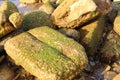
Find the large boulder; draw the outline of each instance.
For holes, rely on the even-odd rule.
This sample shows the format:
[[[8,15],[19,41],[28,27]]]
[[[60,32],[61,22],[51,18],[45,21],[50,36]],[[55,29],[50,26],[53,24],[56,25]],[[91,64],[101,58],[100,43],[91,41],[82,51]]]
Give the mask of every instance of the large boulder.
[[[88,62],[88,60],[84,49],[80,44],[56,31],[46,26],[42,26],[23,33],[16,36],[9,40],[5,43],[5,49],[7,53],[16,63],[16,64],[20,65],[26,70],[32,74],[37,77],[41,80],[71,80],[83,70],[86,66]]]
[[[76,28],[74,27],[80,26],[89,21],[92,19],[96,18],[95,17],[100,15],[100,13],[106,13],[111,9],[109,4],[105,1],[101,0],[64,0],[54,11],[51,16],[52,19],[54,24],[58,26],[59,27]],[[104,7],[102,6],[100,5],[104,5]]]

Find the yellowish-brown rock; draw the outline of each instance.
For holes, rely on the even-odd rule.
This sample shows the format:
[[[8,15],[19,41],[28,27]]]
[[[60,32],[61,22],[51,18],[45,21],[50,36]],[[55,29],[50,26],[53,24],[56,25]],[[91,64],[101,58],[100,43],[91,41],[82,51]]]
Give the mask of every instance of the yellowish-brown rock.
[[[114,22],[114,27],[113,28],[115,32],[119,35],[120,35],[120,10],[119,10]]]
[[[9,16],[9,20],[11,24],[12,23],[15,28],[19,28],[20,27],[23,20],[23,15],[18,12],[16,12],[12,14]]]
[[[80,26],[89,21],[92,19],[96,18],[95,17],[100,15],[100,11],[102,13],[106,13],[110,10],[110,6],[106,1],[100,0],[64,0],[54,11],[51,16],[51,17],[53,21],[53,23],[59,27],[74,28]],[[103,5],[104,5],[104,7],[100,6]],[[102,5],[99,5],[100,4]]]
[[[112,80],[120,80],[120,74],[119,74],[115,76]]]
[[[100,13],[96,12],[97,5],[91,0],[64,0],[54,11],[52,14],[52,16],[51,16],[54,23],[55,24],[59,26],[60,27],[62,27],[73,28],[80,25],[81,24],[82,24],[87,21],[91,18],[92,18],[98,15]]]
[[[105,28],[106,23],[105,22],[105,17],[103,16],[101,17],[97,20],[88,24],[89,25],[83,26],[80,30],[80,34],[82,34],[81,37],[80,42],[83,46],[84,44],[84,48],[85,46],[87,53],[88,51],[88,55],[94,55],[95,51],[96,52],[98,45],[103,33],[103,31]]]
[[[31,4],[39,2],[39,0],[20,0],[21,3],[24,3]]]
[[[54,11],[54,7],[48,2],[46,3],[44,3],[44,4],[40,6],[39,10],[42,11],[47,12],[45,13],[50,14]]]

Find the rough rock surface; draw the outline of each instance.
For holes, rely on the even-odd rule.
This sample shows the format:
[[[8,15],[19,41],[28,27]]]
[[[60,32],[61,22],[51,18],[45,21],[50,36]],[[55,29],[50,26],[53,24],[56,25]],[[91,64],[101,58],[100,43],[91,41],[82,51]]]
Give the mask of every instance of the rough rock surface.
[[[50,20],[50,16],[46,13],[42,11],[34,11],[36,12],[31,12],[24,15],[23,21],[21,26],[23,30],[28,30],[36,27],[43,26],[48,26],[53,27],[52,21]]]
[[[101,49],[102,60],[107,61],[114,61],[118,59],[119,59],[120,55],[120,50],[119,52],[120,48],[120,38],[118,34],[117,34],[113,31],[111,31],[107,37],[106,42],[105,40],[105,44],[102,49],[102,51]]]
[[[97,20],[88,24],[88,25],[83,26],[79,31],[81,35],[80,42],[83,46],[84,44],[84,46],[86,50],[88,55],[94,55],[96,51],[100,40],[103,34],[103,32],[105,28],[106,25],[105,20],[105,16],[100,17],[98,20]]]
[[[64,0],[55,10],[52,14],[51,16],[54,23],[55,24],[60,27],[62,27],[73,28],[82,24],[89,20],[94,18],[95,17],[99,15],[99,12],[96,12],[97,5],[91,0],[71,0],[67,1],[69,0]]]
[[[86,66],[88,61],[87,62],[87,57],[83,47],[79,44],[73,40],[69,38],[65,37],[65,36],[49,27],[44,26],[42,27],[36,28],[29,31],[30,32],[25,32],[9,40],[5,43],[5,49],[7,53],[16,63],[16,64],[20,65],[26,70],[32,74],[40,79],[45,80],[59,80],[63,79],[70,80],[72,79],[82,71]],[[51,36],[56,35],[56,37],[53,37]],[[72,48],[68,47],[71,46]],[[22,61],[24,60],[25,62]],[[67,40],[67,44],[66,42]]]
[[[120,10],[119,10],[116,18],[115,19],[114,24],[114,28],[113,28],[115,32],[119,35],[120,35]]]
[[[39,0],[18,0],[22,3],[31,4],[39,2]]]

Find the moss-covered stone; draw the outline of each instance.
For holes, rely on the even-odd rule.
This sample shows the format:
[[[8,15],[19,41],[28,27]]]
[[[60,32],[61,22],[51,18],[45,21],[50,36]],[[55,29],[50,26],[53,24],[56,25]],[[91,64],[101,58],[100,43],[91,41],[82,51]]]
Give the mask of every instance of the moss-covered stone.
[[[103,16],[101,17],[97,20],[88,24],[88,25],[83,26],[79,31],[81,32],[79,33],[83,35],[81,35],[80,44],[81,42],[82,46],[83,44],[86,49],[88,55],[94,55],[95,51],[96,52],[98,45],[103,33],[103,31],[105,28],[106,23],[105,22],[105,17]]]
[[[115,32],[119,35],[120,35],[120,10],[119,10],[117,15],[114,21],[114,27],[113,28]]]
[[[85,51],[82,45],[81,45],[72,39],[67,37],[59,32],[53,29],[46,26],[42,26],[44,27],[40,27],[30,30],[29,33],[30,33],[36,37],[38,39],[42,41],[47,44],[63,53],[63,54],[71,59],[72,59],[72,61],[76,64],[78,68],[78,72],[82,70],[84,68],[88,61],[87,58]]]
[[[27,32],[25,32],[7,41],[5,45],[5,49],[8,55],[19,65],[20,65],[26,70],[32,74],[37,77],[41,80],[70,80],[74,78],[86,65],[87,64],[87,60],[86,56],[83,49],[83,52],[81,49],[82,47],[80,46],[75,47],[79,49],[80,53],[78,53],[74,47],[74,52],[72,49],[72,53],[71,56],[77,55],[78,56],[80,61],[78,61],[80,66],[77,65],[72,58],[67,56],[64,54],[63,54],[58,50],[52,47],[51,47],[45,43],[42,42],[35,37],[29,33]],[[49,28],[43,27],[42,26],[41,30],[44,31],[44,29],[47,29],[49,32]],[[66,52],[67,50],[69,54],[70,54],[68,50],[71,50],[68,48],[66,48]],[[44,34],[47,34],[43,32],[41,32]],[[47,40],[48,39],[47,36],[46,36]],[[36,34],[39,35],[39,34],[40,33]],[[39,28],[38,30],[40,30]],[[51,35],[50,33],[49,35]],[[59,34],[58,36],[60,36]],[[59,39],[61,39],[60,37]],[[70,41],[72,41],[71,39]],[[51,34],[51,31],[50,32]]]
[[[50,16],[44,12],[42,11],[36,11],[34,12],[28,13],[24,15],[22,25],[21,26],[23,30],[27,30],[40,26],[48,26],[53,27],[52,21],[50,20]]]
[[[106,41],[105,40],[105,45],[103,47],[101,51],[102,59],[103,60],[107,62],[110,61],[114,61],[120,58],[120,36],[113,31],[111,31],[108,35]]]

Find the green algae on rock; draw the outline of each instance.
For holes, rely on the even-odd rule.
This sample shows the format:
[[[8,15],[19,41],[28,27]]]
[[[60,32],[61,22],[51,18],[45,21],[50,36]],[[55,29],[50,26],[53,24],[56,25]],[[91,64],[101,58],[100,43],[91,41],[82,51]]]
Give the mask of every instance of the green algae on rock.
[[[103,32],[105,28],[106,23],[105,22],[105,16],[100,17],[98,20],[97,20],[88,24],[88,25],[83,26],[79,31],[81,32],[79,33],[83,35],[81,35],[80,43],[83,45],[84,45],[85,48],[88,55],[94,55],[95,51],[96,51],[100,40],[102,36]]]
[[[114,27],[113,28],[115,32],[119,35],[120,35],[120,8],[118,12],[118,13],[114,21]]]
[[[84,67],[85,69],[85,64],[86,66],[88,62],[86,54],[84,49],[83,46],[78,43],[72,39],[67,37],[59,32],[49,27],[45,26],[43,26],[36,28],[32,29],[29,31],[28,32],[35,36],[35,37],[45,43],[58,50],[71,59],[72,59],[72,61],[76,64],[78,68],[78,72],[82,70]]]
[[[24,15],[22,25],[21,26],[23,30],[30,30],[28,29],[34,28],[40,26],[48,26],[53,27],[52,21],[50,20],[50,16],[44,12],[42,11],[34,11],[36,12],[31,12]]]
[[[120,58],[120,36],[113,31],[111,31],[108,35],[106,41],[105,40],[105,45],[103,47],[101,51],[102,59],[105,59],[103,60],[107,62],[110,61],[114,61]]]
[[[79,64],[80,66],[78,67],[76,63],[69,57],[63,54],[58,50],[52,47],[51,47],[45,43],[42,42],[35,37],[29,33],[27,32],[23,32],[25,33],[20,34],[9,40],[5,43],[5,49],[7,53],[16,63],[17,64],[22,66],[22,67],[33,75],[37,77],[41,80],[72,80],[75,76],[79,74],[81,70],[85,67],[87,63],[87,59],[85,55],[86,54],[79,54],[78,56],[80,59]],[[45,34],[44,31],[43,34]],[[50,33],[49,35],[51,35]],[[73,54],[75,54],[74,52]],[[49,32],[49,29],[48,30]],[[39,33],[38,34],[39,36]],[[76,50],[75,51],[76,53]]]

